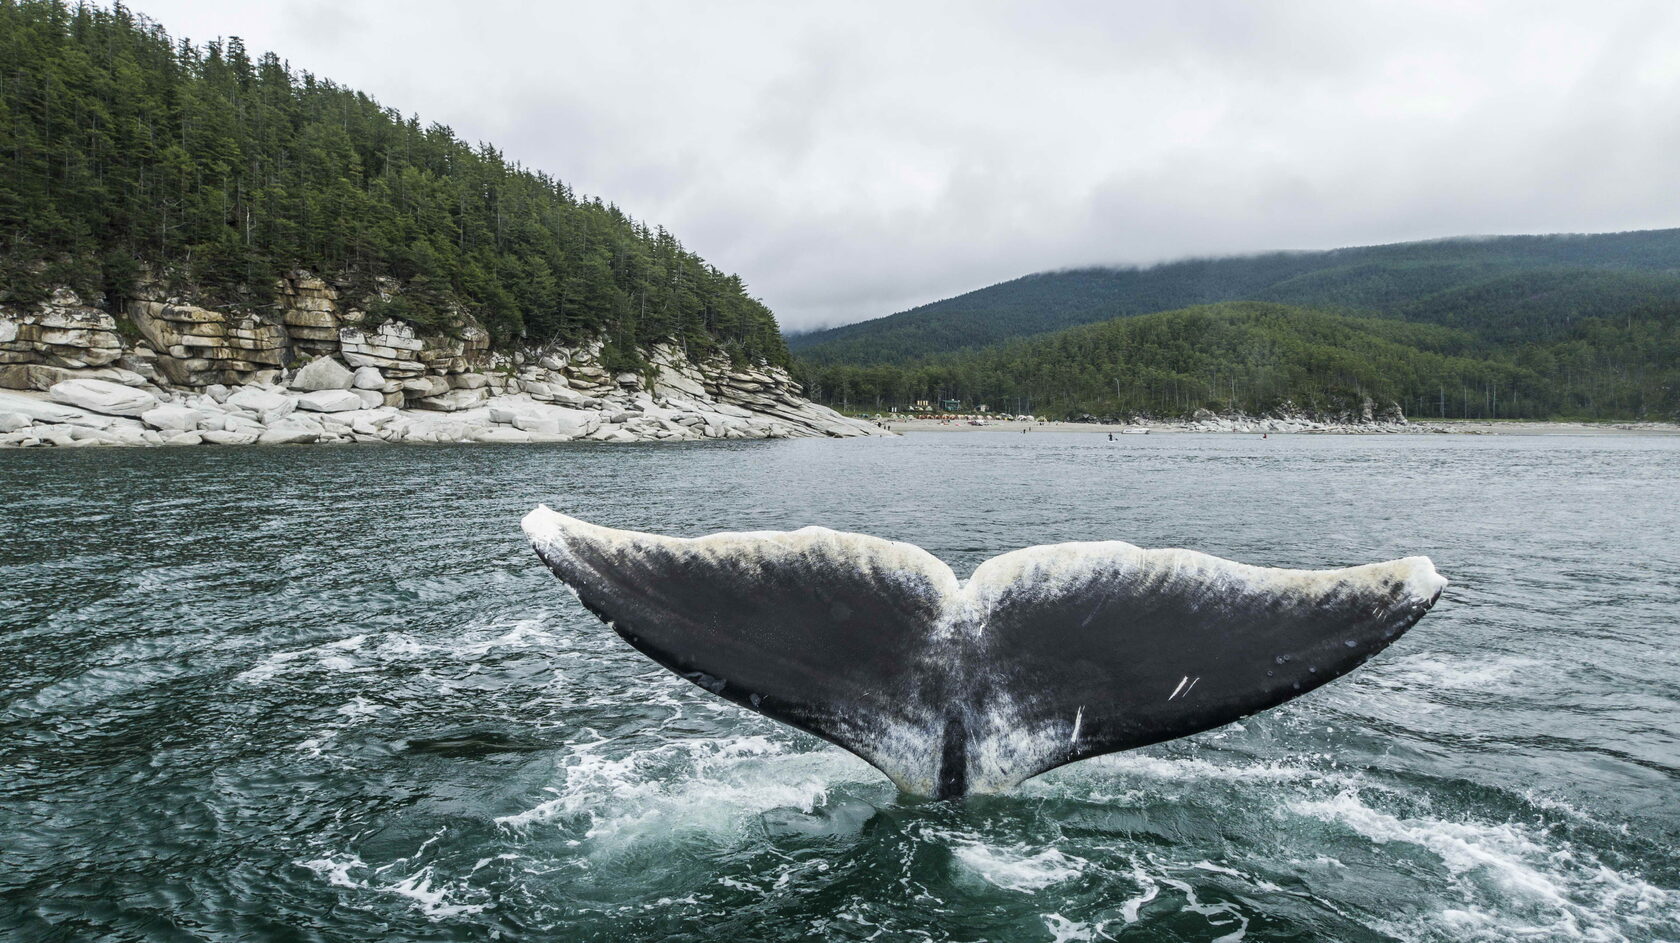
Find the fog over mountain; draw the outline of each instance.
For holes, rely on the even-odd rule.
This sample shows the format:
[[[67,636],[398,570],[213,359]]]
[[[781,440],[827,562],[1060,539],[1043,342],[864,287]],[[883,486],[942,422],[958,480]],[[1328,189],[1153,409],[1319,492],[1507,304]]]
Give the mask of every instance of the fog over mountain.
[[[137,0],[135,8],[198,42],[226,35],[457,131],[679,233],[691,248],[727,271],[740,272],[790,330],[868,319],[1036,270],[1284,248],[1325,248],[1458,234],[1622,230],[1680,225],[1680,193],[1672,185],[1673,155],[1680,151],[1680,7],[1662,3],[1324,3],[1175,5],[1126,3],[573,4],[412,0],[228,2]]]

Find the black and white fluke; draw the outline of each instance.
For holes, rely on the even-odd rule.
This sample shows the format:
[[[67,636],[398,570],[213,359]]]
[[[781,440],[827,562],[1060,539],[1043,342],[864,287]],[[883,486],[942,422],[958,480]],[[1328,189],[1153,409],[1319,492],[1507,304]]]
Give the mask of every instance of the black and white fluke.
[[[912,545],[814,527],[791,532],[725,533],[687,539],[599,527],[543,507],[522,521],[537,554],[583,603],[642,653],[716,695],[831,741],[870,762],[907,793],[946,798],[1004,791],[1037,774],[1077,760],[1194,734],[1283,703],[1357,667],[1421,619],[1447,584],[1425,556],[1322,572],[1254,567],[1182,549],[1145,550],[1122,542],[1071,543],[1022,549],[987,560],[964,582],[934,556]]]

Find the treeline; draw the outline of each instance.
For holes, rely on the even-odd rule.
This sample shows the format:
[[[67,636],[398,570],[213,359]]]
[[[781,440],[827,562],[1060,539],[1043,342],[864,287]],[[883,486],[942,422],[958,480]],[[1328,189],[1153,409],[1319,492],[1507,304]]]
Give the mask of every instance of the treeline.
[[[953,398],[1000,412],[1072,417],[1184,416],[1201,409],[1262,414],[1285,405],[1328,413],[1357,410],[1362,400],[1399,404],[1408,416],[1455,418],[1680,418],[1680,305],[1652,305],[1613,319],[1588,316],[1542,342],[1495,345],[1464,329],[1253,302],[1219,304],[1117,319],[972,351],[927,358],[911,364],[838,365],[801,361],[795,373],[815,399],[870,412]]]
[[[198,45],[173,40],[161,27],[121,7],[68,6],[53,0],[0,0],[0,303],[29,304],[62,283],[118,306],[146,272],[211,304],[258,308],[271,303],[275,277],[299,266],[369,291],[380,278],[396,279],[405,289],[387,312],[420,323],[439,322],[457,304],[481,319],[499,342],[569,340],[603,334],[623,352],[658,340],[785,364],[787,352],[770,310],[748,295],[741,279],[707,264],[663,229],[632,219],[612,204],[576,194],[563,182],[508,162],[491,145],[470,146],[440,124],[426,126],[355,91],[291,68],[271,52],[253,58],[237,38]]]

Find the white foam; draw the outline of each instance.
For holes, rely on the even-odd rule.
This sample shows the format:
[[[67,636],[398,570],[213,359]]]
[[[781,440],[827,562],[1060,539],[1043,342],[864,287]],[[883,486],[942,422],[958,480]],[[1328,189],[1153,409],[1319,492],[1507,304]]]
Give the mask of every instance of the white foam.
[[[1217,763],[1198,758],[1174,758],[1133,751],[1105,755],[1057,770],[1022,785],[1022,791],[1028,793],[1065,795],[1072,784],[1098,783],[1108,788],[1127,778],[1157,783],[1218,783],[1247,784],[1297,782],[1315,784],[1328,780],[1347,781],[1341,774],[1327,771],[1314,763],[1314,756],[1306,755],[1282,761],[1235,763]]]
[[[353,869],[362,869],[368,866],[356,855],[345,855],[338,858],[329,857],[296,863],[327,879],[332,886],[351,888],[359,887],[359,883],[350,879],[349,872]]]
[[[444,642],[425,642],[406,632],[394,631],[374,635],[360,634],[300,649],[273,653],[235,678],[238,683],[263,684],[277,677],[300,674],[351,674],[372,672],[394,663],[445,658],[461,661],[475,661],[496,650],[548,650],[556,646],[558,639],[540,628],[541,620],[529,619],[508,623],[464,626]],[[503,632],[493,637],[481,638],[485,631],[504,628]]]
[[[374,870],[368,878],[358,878],[351,872],[367,870],[368,866],[356,855],[340,855],[294,862],[326,879],[329,885],[346,889],[395,896],[411,901],[422,914],[434,921],[455,916],[478,913],[486,909],[488,903],[466,903],[455,900],[453,895],[465,890],[441,885],[435,886],[436,878],[431,865],[423,866],[416,872],[393,883],[378,883],[370,877],[390,867]]]
[[[1520,679],[1531,674],[1542,663],[1535,659],[1513,655],[1478,654],[1473,661],[1462,658],[1447,658],[1435,653],[1417,653],[1389,659],[1378,670],[1367,673],[1363,682],[1375,686],[1408,689],[1500,692],[1518,686]]]
[[[327,670],[350,670],[355,665],[344,653],[358,651],[366,643],[367,635],[359,634],[342,639],[302,649],[276,653],[268,656],[256,665],[236,677],[236,682],[252,684],[264,683],[276,676],[298,670],[300,666],[319,666]]]
[[[338,732],[336,728],[326,728],[315,736],[298,743],[296,749],[312,758],[321,756],[329,742],[336,738]]]
[[[1139,867],[1134,865],[1133,878],[1139,882],[1141,888],[1139,893],[1123,902],[1120,907],[1122,918],[1127,925],[1134,924],[1139,920],[1141,908],[1156,899],[1159,894],[1159,885]]]
[[[485,909],[486,904],[464,904],[452,902],[448,890],[442,887],[433,888],[433,872],[429,865],[407,878],[394,884],[370,889],[380,890],[416,901],[422,913],[434,920],[455,915],[478,913]]]
[[[875,775],[865,763],[833,747],[801,752],[788,742],[761,735],[675,739],[616,755],[625,745],[612,739],[576,744],[560,758],[560,781],[549,788],[549,797],[527,810],[496,818],[497,825],[520,832],[552,824],[579,836],[587,854],[611,856],[651,844],[662,844],[696,833],[723,845],[747,840],[760,815],[773,809],[792,808],[810,814],[826,801],[834,785],[851,781],[877,783]]]
[[[1209,943],[1237,943],[1245,937],[1249,920],[1234,903],[1228,902],[1213,904],[1204,903],[1199,899],[1193,886],[1186,882],[1163,876],[1161,882],[1178,890],[1184,894],[1186,902],[1180,907],[1181,912],[1194,913],[1207,918],[1210,927],[1219,928],[1235,925],[1235,929],[1212,939]]]
[[[1087,862],[1052,848],[1030,853],[1023,846],[995,847],[978,842],[969,842],[953,847],[952,852],[957,861],[989,883],[1006,890],[1031,893],[1079,876]]]
[[[1459,895],[1458,906],[1446,906],[1434,915],[1439,925],[1458,934],[1493,938],[1538,937],[1619,943],[1630,938],[1625,931],[1680,912],[1680,892],[1655,886],[1635,875],[1623,874],[1603,864],[1594,855],[1557,841],[1544,830],[1516,823],[1478,823],[1421,816],[1406,818],[1368,806],[1355,790],[1347,790],[1331,798],[1291,801],[1287,807],[1297,814],[1340,825],[1378,845],[1401,841],[1434,853],[1453,880],[1447,892]]]
[[[351,701],[339,707],[336,712],[349,719],[350,723],[356,723],[367,717],[376,716],[388,709],[383,705],[372,702],[361,696],[355,696]]]
[[[1053,935],[1053,943],[1074,943],[1074,941],[1090,941],[1095,939],[1098,929],[1091,924],[1071,920],[1058,913],[1041,915],[1046,927]]]

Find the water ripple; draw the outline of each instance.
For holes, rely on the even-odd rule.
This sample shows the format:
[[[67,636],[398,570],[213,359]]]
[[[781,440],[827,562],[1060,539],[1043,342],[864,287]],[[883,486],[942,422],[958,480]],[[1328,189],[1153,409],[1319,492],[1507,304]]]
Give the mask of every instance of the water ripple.
[[[1680,574],[1680,503],[1665,500],[1680,472],[1680,443],[1658,438],[1194,437],[995,436],[979,433],[863,442],[704,443],[657,449],[569,447],[72,451],[0,453],[0,937],[21,939],[622,940],[1672,940],[1680,937],[1680,650],[1673,643]],[[821,524],[918,542],[966,573],[987,557],[1028,543],[1118,538],[1149,546],[1190,546],[1257,563],[1317,567],[1428,552],[1455,583],[1434,615],[1363,670],[1296,703],[1195,738],[1061,768],[1008,795],[955,805],[904,798],[863,762],[831,746],[709,697],[636,655],[566,596],[523,546],[516,520],[541,501],[615,524],[683,534]]]

